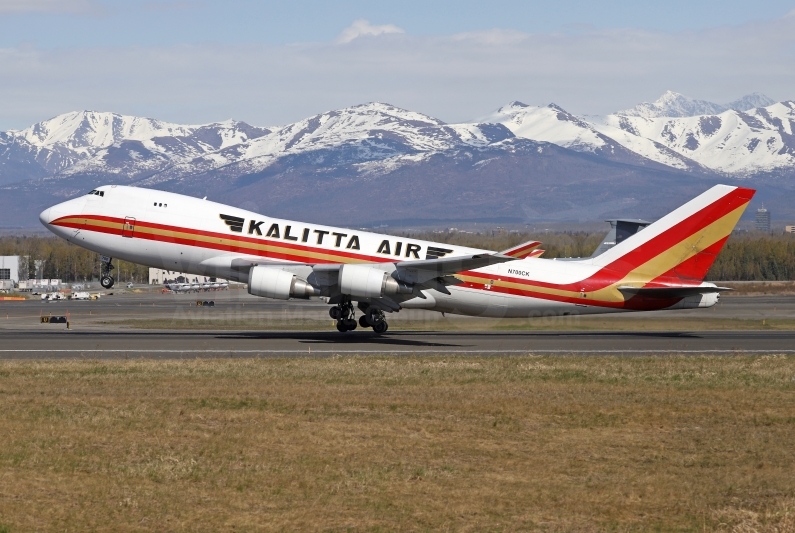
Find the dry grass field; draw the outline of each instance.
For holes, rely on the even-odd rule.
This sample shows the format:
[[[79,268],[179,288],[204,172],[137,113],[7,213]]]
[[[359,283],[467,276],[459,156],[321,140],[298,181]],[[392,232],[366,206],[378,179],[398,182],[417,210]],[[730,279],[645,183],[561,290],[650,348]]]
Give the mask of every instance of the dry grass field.
[[[245,359],[170,361],[0,361],[0,532],[56,531],[669,531],[795,532],[795,357],[577,357],[423,358],[374,356],[319,359]]]
[[[795,282],[789,281],[771,281],[767,282],[716,282],[716,284],[722,287],[729,287],[733,289],[733,292],[728,292],[722,294],[728,298],[737,295],[791,295],[795,294]]]

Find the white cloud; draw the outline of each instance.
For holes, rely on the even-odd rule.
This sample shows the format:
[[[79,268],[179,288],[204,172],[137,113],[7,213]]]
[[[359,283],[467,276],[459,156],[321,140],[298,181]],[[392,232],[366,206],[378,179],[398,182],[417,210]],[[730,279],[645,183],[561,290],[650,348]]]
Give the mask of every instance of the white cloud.
[[[99,7],[96,3],[89,0],[0,0],[0,14],[10,14],[34,12],[43,13],[82,13],[95,11]]]
[[[653,101],[668,88],[695,98],[723,102],[757,90],[777,100],[795,99],[795,17],[789,16],[773,21],[699,31],[672,33],[629,30],[594,31],[570,34],[526,34],[501,30],[435,37],[404,35],[397,39],[353,39],[343,47],[333,43],[296,44],[283,46],[206,44],[163,47],[134,47],[67,49],[39,49],[27,47],[0,50],[0,130],[20,128],[67,111],[82,109],[107,110],[187,123],[202,123],[231,117],[264,126],[287,123],[323,111],[371,101],[381,101],[423,112],[453,123],[486,114],[514,98],[536,106],[554,102],[572,112],[600,114],[628,108],[642,101]]]
[[[357,19],[349,27],[345,28],[335,40],[336,44],[341,44],[348,43],[359,37],[366,36],[376,36],[384,34],[400,34],[405,33],[403,29],[393,24],[379,25],[372,25],[369,21],[362,19]]]

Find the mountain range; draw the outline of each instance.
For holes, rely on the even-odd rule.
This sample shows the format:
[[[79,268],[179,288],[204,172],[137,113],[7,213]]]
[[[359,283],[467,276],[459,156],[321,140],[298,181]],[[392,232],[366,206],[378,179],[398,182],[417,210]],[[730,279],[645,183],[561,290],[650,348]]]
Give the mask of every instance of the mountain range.
[[[463,221],[499,221],[558,220],[561,213],[587,221],[607,216],[656,217],[716,182],[745,183],[760,189],[759,196],[777,217],[795,217],[795,101],[776,102],[756,92],[724,105],[696,100],[668,91],[659,100],[605,116],[575,116],[557,105],[531,106],[515,100],[482,119],[451,125],[424,114],[377,102],[322,113],[282,127],[259,127],[232,120],[201,125],[182,125],[106,112],[81,111],[68,113],[26,128],[0,133],[0,226],[35,227],[37,213],[46,205],[81,193],[103,183],[135,184],[212,198],[272,215],[339,224],[399,223],[418,224]]]

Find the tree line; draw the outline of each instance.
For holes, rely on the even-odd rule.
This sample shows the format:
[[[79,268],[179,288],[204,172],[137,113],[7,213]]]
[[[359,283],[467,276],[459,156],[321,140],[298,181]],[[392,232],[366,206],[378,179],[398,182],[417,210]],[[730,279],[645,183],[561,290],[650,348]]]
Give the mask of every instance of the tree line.
[[[708,273],[706,280],[729,281],[788,281],[795,280],[795,234],[783,233],[773,235],[753,232],[732,234]],[[405,235],[416,238],[476,248],[492,250],[503,250],[530,240],[542,241],[540,248],[545,250],[543,258],[589,257],[606,236],[604,232],[508,233],[494,235],[489,233],[447,232],[415,232]]]
[[[707,275],[707,280],[732,281],[760,281],[795,280],[795,234],[772,235],[750,233],[732,235]],[[25,236],[1,236],[0,241],[0,255],[21,255],[21,278],[57,278],[67,282],[98,281],[101,269],[99,254],[84,249],[57,237]],[[542,241],[543,258],[589,257],[605,237],[603,232],[570,232],[537,234],[525,233],[503,233],[499,234],[456,232],[410,232],[401,236],[489,250],[502,250],[532,239]],[[114,259],[114,277],[120,282],[148,283],[148,267]],[[37,264],[40,272],[37,277]]]
[[[733,236],[729,239],[707,275],[707,280],[731,281],[754,281],[795,280],[795,234],[784,234],[775,236],[752,234],[741,234]]]
[[[20,255],[20,279],[60,279],[66,282],[98,281],[101,271],[100,254],[82,248],[57,237],[23,236],[1,236],[0,241],[0,255]],[[113,260],[115,268],[113,274],[118,282],[148,283],[148,267],[124,261]]]

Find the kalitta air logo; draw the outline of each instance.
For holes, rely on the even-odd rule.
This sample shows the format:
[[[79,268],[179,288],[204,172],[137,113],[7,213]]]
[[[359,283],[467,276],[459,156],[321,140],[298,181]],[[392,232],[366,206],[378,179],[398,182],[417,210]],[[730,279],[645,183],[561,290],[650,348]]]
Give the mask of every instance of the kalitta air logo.
[[[230,227],[231,231],[241,233],[243,228],[244,222],[243,218],[222,214],[220,214],[220,218]]]
[[[361,246],[359,236],[338,232],[307,228],[297,229],[291,225],[281,225],[277,223],[273,223],[269,226],[263,221],[250,220],[247,229],[248,235],[261,236],[276,239],[328,246],[332,245],[337,248],[343,248],[351,250],[360,250]],[[245,223],[244,218],[221,214],[220,216],[233,232],[242,233]]]
[[[430,246],[428,246],[426,253],[426,260],[431,259],[437,259],[443,257],[449,253],[453,252],[453,250]]]

